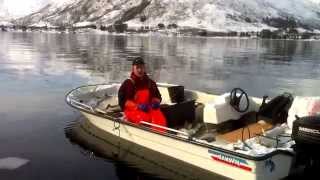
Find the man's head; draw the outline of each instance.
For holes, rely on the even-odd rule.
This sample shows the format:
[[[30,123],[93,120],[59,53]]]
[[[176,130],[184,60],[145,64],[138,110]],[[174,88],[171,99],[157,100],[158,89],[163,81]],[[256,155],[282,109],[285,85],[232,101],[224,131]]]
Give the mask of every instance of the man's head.
[[[140,57],[136,57],[138,58],[133,59],[132,67],[132,71],[135,76],[142,78],[145,74],[145,64],[142,58]]]

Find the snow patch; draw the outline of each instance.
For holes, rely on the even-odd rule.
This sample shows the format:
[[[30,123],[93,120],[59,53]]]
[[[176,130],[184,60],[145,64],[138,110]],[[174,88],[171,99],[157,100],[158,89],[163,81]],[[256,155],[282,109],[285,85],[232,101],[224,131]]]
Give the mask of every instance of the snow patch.
[[[84,27],[94,25],[97,23],[85,21],[83,22],[79,22],[74,24],[73,27]]]
[[[7,21],[0,21],[0,26],[6,26],[8,27],[11,26],[15,25]]]
[[[57,28],[57,26],[54,26],[52,25],[48,22],[41,21],[39,22],[31,25],[31,27],[46,28],[44,27],[51,28]]]

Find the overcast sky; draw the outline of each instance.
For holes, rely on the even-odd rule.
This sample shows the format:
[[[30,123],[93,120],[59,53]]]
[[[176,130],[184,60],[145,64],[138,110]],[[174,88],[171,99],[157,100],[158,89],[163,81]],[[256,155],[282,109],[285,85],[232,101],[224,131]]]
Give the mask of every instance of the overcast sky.
[[[1,10],[8,11],[9,14],[16,16],[28,14],[28,13],[33,11],[42,6],[46,1],[47,0],[0,0],[1,2]]]
[[[10,15],[17,16],[21,16],[29,14],[37,10],[50,2],[61,3],[71,0],[0,0],[0,11],[7,11]]]

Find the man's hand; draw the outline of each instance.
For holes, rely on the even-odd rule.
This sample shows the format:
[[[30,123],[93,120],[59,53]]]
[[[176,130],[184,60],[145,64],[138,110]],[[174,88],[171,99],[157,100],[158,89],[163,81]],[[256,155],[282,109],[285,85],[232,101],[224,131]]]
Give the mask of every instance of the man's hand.
[[[152,103],[151,104],[151,108],[154,109],[159,109],[160,107],[160,102],[154,102]]]
[[[142,111],[147,112],[149,111],[149,105],[147,104],[139,104],[138,107],[138,109]]]

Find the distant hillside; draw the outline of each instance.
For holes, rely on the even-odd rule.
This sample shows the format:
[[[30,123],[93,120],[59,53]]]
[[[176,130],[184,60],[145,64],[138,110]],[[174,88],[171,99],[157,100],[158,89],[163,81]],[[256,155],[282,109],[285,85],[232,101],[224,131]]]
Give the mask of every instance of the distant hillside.
[[[121,22],[126,23],[130,26],[156,26],[160,23],[166,25],[171,24],[175,24],[181,27],[198,28],[213,31],[261,31],[262,29],[283,28],[293,26],[299,28],[312,30],[315,29],[320,29],[320,4],[318,0],[67,0],[63,3],[54,3],[54,1],[42,7],[37,11],[29,15],[13,20],[15,24],[27,26],[41,22],[54,26],[70,26],[82,24],[93,24],[106,26]]]

